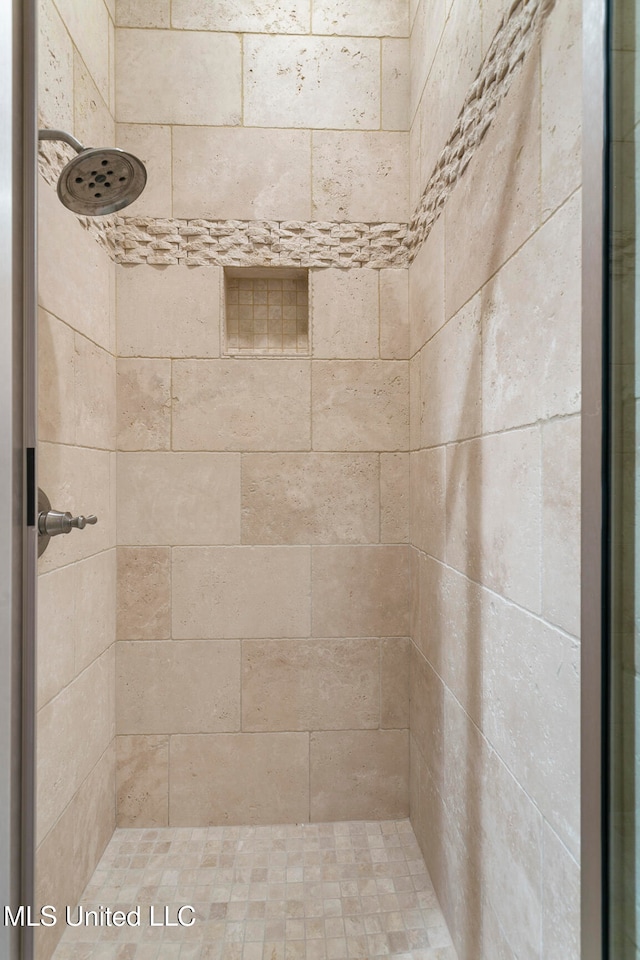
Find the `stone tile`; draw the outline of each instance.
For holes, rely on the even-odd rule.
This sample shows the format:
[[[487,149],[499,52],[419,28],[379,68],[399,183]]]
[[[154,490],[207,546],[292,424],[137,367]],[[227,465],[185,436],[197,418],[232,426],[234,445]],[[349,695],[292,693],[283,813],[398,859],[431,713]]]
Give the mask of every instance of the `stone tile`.
[[[379,299],[377,271],[361,269],[357,270],[324,269],[312,271],[310,275],[310,303],[312,323],[313,356],[317,358],[354,359],[377,359],[379,354],[378,336],[379,320]]]
[[[377,819],[407,816],[408,807],[408,732],[404,730],[316,732],[310,735],[310,787],[312,820]]]
[[[118,734],[161,734],[192,733],[201,734],[240,730],[240,645],[238,641],[143,641],[137,642],[119,641],[116,653],[116,702]]]
[[[380,454],[380,540],[384,543],[404,543],[410,540],[410,517],[409,456],[406,452],[397,454]]]
[[[99,146],[114,144],[115,129],[113,117],[109,110],[108,103],[104,101],[82,59],[76,51],[74,55],[74,134],[83,144]]]
[[[297,640],[244,641],[242,647],[242,730],[247,731],[290,731],[376,728],[380,721],[380,663],[379,642],[374,639],[350,640]]]
[[[108,43],[109,15],[103,0],[56,0],[56,6],[74,44],[87,67],[105,103],[109,103],[109,52]]]
[[[111,450],[115,449],[116,424],[116,399],[115,395],[116,363],[114,356],[80,335],[76,333],[74,367],[75,381],[76,442],[80,445]]]
[[[286,454],[244,454],[242,460],[242,543],[365,543],[378,541],[380,517],[380,485],[378,457],[374,454],[337,454],[290,453]]]
[[[172,589],[173,593],[173,638],[294,638],[310,636],[310,548],[299,547],[232,547],[174,548],[173,553]]]
[[[75,588],[76,592],[74,622],[75,647],[75,672],[79,673],[106,651],[115,642],[116,592],[116,553],[114,548],[78,562],[75,566]]]
[[[542,587],[544,617],[576,636],[580,633],[580,502],[581,426],[579,416],[565,420],[554,421],[544,425],[542,430],[543,446],[542,462],[543,480],[543,580]]]
[[[319,546],[313,548],[313,637],[380,637],[407,636],[408,630],[409,594],[409,559],[407,546],[402,545],[381,545],[377,546]],[[354,596],[358,598],[357,606],[353,601]]]
[[[170,14],[171,0],[116,0],[116,15],[115,19],[117,27],[160,28],[169,28],[171,24],[171,18]]]
[[[59,125],[65,129],[72,130],[74,121],[73,62],[73,44],[52,0],[40,0],[38,11],[38,109],[45,123],[50,126]]]
[[[382,44],[382,128],[386,130],[397,130],[408,131],[410,126],[409,109],[410,83],[410,44],[408,40],[402,39],[383,39]]]
[[[410,678],[409,725],[411,732],[426,761],[435,786],[443,797],[446,796],[444,780],[445,772],[445,732],[444,701],[446,688],[431,666],[413,644],[410,655]],[[447,763],[449,755],[447,751]]]
[[[59,693],[75,676],[74,653],[75,602],[76,594],[75,565],[69,565],[38,577],[37,586],[37,661],[38,709]]]
[[[481,297],[477,296],[470,301],[434,335],[421,351],[421,373],[422,395],[421,434],[422,445],[428,447],[480,435],[482,427],[482,384]]]
[[[116,31],[116,55],[119,66],[116,81],[117,116],[120,122],[135,123],[217,125],[237,126],[241,120],[241,39],[235,35],[188,31],[120,29]],[[185,90],[191,91],[188,97],[183,96]]]
[[[69,444],[75,443],[76,429],[75,398],[75,335],[72,329],[44,310],[38,309],[38,357],[37,362],[38,384],[38,435],[41,440]]]
[[[171,552],[169,547],[117,547],[117,639],[156,640],[168,639],[171,634],[171,581]]]
[[[402,361],[356,361],[314,361],[312,369],[312,425],[314,449],[332,451],[399,451],[408,449],[409,435],[408,394],[408,364]]]
[[[212,266],[202,267],[172,266],[160,267],[143,265],[117,267],[118,356],[165,357],[218,357],[220,352],[220,269]]]
[[[452,491],[447,500],[447,540],[446,559],[448,564],[534,612],[540,612],[541,505],[540,435],[537,427],[462,443],[447,449],[447,491]]]
[[[445,0],[435,0],[435,2],[427,2],[421,1],[418,5],[412,20],[412,28],[410,58],[410,117],[414,119],[420,102],[428,104],[428,98],[422,95],[443,33],[450,4]]]
[[[482,6],[482,48],[483,54],[486,53],[494,39],[509,8],[508,0],[485,0]]]
[[[379,272],[380,323],[379,337],[380,341],[380,359],[409,359],[410,354],[409,333],[408,274],[407,269],[384,269]]]
[[[184,218],[302,220],[311,219],[311,138],[309,132],[243,128],[209,127],[180,128],[174,130],[173,163],[173,215]]]
[[[578,864],[546,823],[543,829],[543,886],[542,947],[543,955],[550,960],[578,960],[580,953],[580,869]]]
[[[173,367],[173,449],[254,450],[308,450],[310,446],[310,361],[269,359],[227,359],[215,362],[174,362]]]
[[[134,154],[145,164],[148,176],[144,191],[127,209],[127,217],[142,217],[149,216],[167,218],[173,216],[172,183],[172,134],[171,127],[162,125],[117,123],[116,128],[116,143],[118,147]]]
[[[569,0],[556,6],[551,12],[543,30],[541,49],[541,68],[542,88],[541,101],[542,203],[543,217],[552,211],[580,185],[582,161],[582,42],[582,5],[576,0]],[[563,96],[559,99],[553,92],[563,89]]]
[[[410,355],[412,356],[441,328],[445,321],[444,302],[444,221],[442,217],[434,226],[426,242],[422,244],[415,259],[409,269],[409,309],[410,331]]]
[[[116,740],[117,762],[117,823],[119,827],[137,828],[166,827],[168,823],[168,790],[169,738],[165,736],[118,736]]]
[[[119,450],[127,451],[146,450],[169,450],[171,441],[171,361],[167,359],[145,359],[132,358],[117,360],[117,445]]]
[[[581,348],[581,197],[577,195],[550,219],[500,271],[483,293],[482,336],[483,340],[482,387],[483,424],[485,431],[495,431],[531,423],[554,416],[574,413],[580,410],[581,376],[580,352]]]
[[[264,824],[308,821],[309,817],[309,735],[305,733],[271,733],[267,734],[226,734],[172,737],[170,756],[170,825],[175,826],[199,824]]]
[[[313,219],[332,221],[377,221],[404,222],[409,219],[408,170],[408,133],[379,131],[374,132],[331,130],[314,132],[312,142],[313,184]],[[355,123],[349,124],[331,123],[326,126],[371,126]],[[342,93],[342,102],[349,106]]]
[[[380,41],[376,39],[272,36],[255,35],[244,37],[244,124],[248,126],[354,129],[378,129],[380,122]]]
[[[246,0],[240,5],[228,1],[220,3],[204,5],[197,0],[172,0],[172,24],[175,29],[199,29],[213,31],[231,31],[241,33],[308,33],[310,26],[309,0],[276,0],[266,5],[259,0]]]
[[[421,377],[421,357],[420,353],[416,353],[409,362],[409,395],[410,417],[410,450],[413,452],[421,447],[422,392]]]
[[[130,545],[240,543],[240,456],[230,454],[151,452],[147,453],[122,453],[118,455],[118,543]]]
[[[446,502],[448,488],[446,476],[446,448],[440,447],[434,449],[415,451],[410,454],[410,525],[412,541],[419,549],[432,556],[444,560],[446,551],[447,535],[445,526]]]
[[[447,317],[453,316],[466,301],[470,299],[535,230],[538,224],[540,167],[539,93],[539,64],[535,50],[530,53],[496,116],[465,177],[460,180],[449,199],[444,213],[446,241],[445,299]],[[496,196],[500,196],[501,202],[495,203]]]
[[[405,0],[381,0],[376,4],[374,16],[367,0],[355,0],[347,9],[337,0],[313,0],[312,33],[317,34],[335,34],[349,36],[409,37],[408,9]]]
[[[404,728],[409,726],[410,666],[410,655],[411,643],[408,638],[381,639],[380,646],[380,728]]]

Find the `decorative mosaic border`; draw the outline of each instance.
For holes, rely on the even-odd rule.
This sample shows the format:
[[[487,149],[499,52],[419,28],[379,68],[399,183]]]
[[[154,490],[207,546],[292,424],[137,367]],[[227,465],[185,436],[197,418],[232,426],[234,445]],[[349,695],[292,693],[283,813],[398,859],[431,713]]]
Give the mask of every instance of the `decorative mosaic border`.
[[[118,264],[180,264],[192,265],[369,268],[407,267],[427,238],[451,194],[483,140],[497,112],[555,0],[515,0],[505,14],[465,100],[461,112],[409,223],[204,220],[116,216],[78,219]],[[55,186],[60,171],[74,152],[66,145],[48,141],[40,144],[39,167],[45,180]]]

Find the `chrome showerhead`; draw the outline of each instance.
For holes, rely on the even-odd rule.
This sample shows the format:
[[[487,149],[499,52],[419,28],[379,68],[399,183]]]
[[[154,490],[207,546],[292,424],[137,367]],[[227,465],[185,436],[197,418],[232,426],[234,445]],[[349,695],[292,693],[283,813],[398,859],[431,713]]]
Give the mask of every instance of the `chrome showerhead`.
[[[147,177],[144,165],[136,156],[118,148],[85,148],[73,137],[63,131],[47,130],[40,132],[40,139],[60,140],[69,143],[79,154],[65,165],[58,180],[57,193],[62,203],[75,213],[88,216],[98,216],[110,214],[132,203],[144,189]]]

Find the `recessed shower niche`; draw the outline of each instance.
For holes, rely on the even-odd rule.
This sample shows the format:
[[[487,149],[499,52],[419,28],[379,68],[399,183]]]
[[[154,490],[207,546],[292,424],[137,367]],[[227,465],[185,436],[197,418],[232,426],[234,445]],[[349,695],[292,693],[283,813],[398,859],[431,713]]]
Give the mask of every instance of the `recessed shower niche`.
[[[309,331],[308,269],[253,267],[249,268],[224,268],[223,320],[223,353],[228,356],[299,356],[309,355],[310,344]]]

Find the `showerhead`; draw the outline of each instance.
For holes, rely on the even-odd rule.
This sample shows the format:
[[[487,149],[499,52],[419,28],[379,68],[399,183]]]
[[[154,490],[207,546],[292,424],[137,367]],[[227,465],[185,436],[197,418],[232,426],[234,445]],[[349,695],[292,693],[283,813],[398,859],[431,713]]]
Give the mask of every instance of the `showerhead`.
[[[79,154],[65,165],[58,180],[57,193],[62,203],[75,213],[88,216],[98,216],[110,214],[132,203],[143,191],[147,178],[145,166],[136,156],[118,148],[85,148],[73,137],[63,131],[47,130],[40,132],[40,139],[60,140],[69,143]]]

